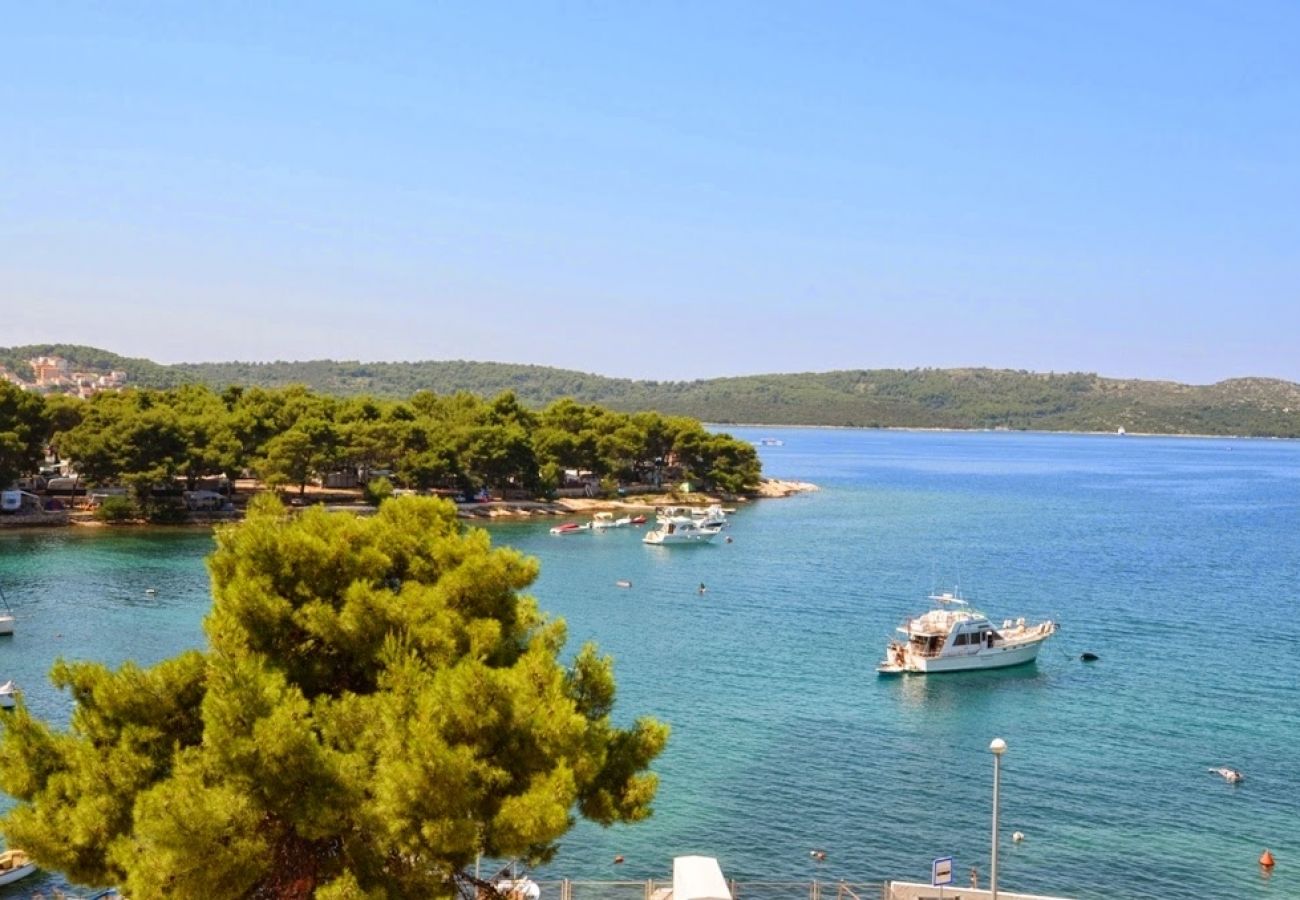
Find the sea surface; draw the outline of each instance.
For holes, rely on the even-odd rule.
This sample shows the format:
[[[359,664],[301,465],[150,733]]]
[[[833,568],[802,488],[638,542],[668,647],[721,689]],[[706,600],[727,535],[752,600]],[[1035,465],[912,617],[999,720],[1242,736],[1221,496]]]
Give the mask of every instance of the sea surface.
[[[758,448],[768,475],[817,483],[819,492],[746,504],[731,517],[730,542],[700,547],[648,547],[635,529],[557,537],[547,533],[554,520],[488,526],[495,542],[520,548],[543,563],[533,592],[545,609],[567,619],[571,652],[590,639],[616,658],[619,720],[649,713],[673,725],[654,816],[642,824],[605,829],[580,822],[540,877],[586,879],[664,877],[679,853],[711,854],[734,879],[928,880],[933,858],[952,855],[960,885],[973,864],[988,883],[995,736],[1009,745],[1001,764],[1000,888],[1086,898],[1300,898],[1300,442],[1031,434],[729,428],[736,436],[785,442]],[[200,643],[209,597],[204,558],[213,544],[207,531],[67,530],[0,534],[0,584],[19,618],[17,636],[0,640],[0,679],[14,678],[37,714],[66,722],[70,703],[45,678],[55,657],[149,663]],[[931,590],[957,587],[994,619],[1051,617],[1062,625],[1033,666],[991,673],[879,678],[874,670],[898,623],[925,608]],[[0,899],[64,885],[55,874],[0,891]],[[1247,776],[1234,786],[1206,770],[1224,764]],[[1279,862],[1270,877],[1256,863],[1266,846]]]

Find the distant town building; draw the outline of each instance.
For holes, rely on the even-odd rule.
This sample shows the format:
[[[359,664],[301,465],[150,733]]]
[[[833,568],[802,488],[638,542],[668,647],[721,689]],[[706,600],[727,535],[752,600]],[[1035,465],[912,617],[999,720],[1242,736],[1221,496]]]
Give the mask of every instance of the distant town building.
[[[45,393],[65,393],[87,398],[103,390],[115,390],[124,387],[128,377],[126,372],[116,370],[108,373],[94,372],[73,372],[68,360],[55,356],[43,356],[28,360],[33,373],[33,382],[26,382],[17,376],[0,369],[0,377],[28,390],[33,390]]]
[[[52,356],[48,357],[44,356],[32,359],[28,362],[33,370],[35,383],[38,387],[57,386],[67,377],[70,367],[68,361],[62,357]]]

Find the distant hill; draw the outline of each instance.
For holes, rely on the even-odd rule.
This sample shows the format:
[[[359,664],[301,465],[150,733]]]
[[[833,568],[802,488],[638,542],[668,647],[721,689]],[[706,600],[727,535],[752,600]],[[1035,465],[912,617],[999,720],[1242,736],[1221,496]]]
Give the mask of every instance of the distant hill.
[[[441,394],[463,391],[489,397],[508,389],[534,408],[564,396],[624,411],[651,409],[722,424],[821,425],[838,426],[1093,431],[1300,437],[1300,385],[1276,379],[1238,378],[1203,387],[1158,381],[1112,379],[1084,373],[1052,374],[986,369],[853,370],[821,373],[775,374],[676,382],[636,381],[539,366],[457,361],[374,363],[327,361],[164,365],[69,344],[0,348],[0,364],[22,373],[29,357],[61,354],[77,367],[95,371],[124,370],[133,384],[160,388],[196,381],[220,390],[231,384],[270,387],[303,384],[321,393],[404,398],[425,389]]]

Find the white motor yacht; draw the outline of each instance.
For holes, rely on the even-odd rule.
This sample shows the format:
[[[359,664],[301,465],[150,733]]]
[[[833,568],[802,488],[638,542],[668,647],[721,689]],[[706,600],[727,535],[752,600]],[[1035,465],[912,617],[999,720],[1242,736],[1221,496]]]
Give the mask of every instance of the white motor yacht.
[[[877,668],[881,675],[912,673],[939,673],[999,668],[1029,663],[1035,660],[1042,643],[1055,632],[1057,625],[1050,620],[1028,625],[1024,619],[1006,620],[998,628],[983,614],[954,592],[943,592],[929,597],[938,607],[908,620],[898,630],[906,639],[890,642],[885,658]]]
[[[667,517],[660,515],[656,528],[645,534],[642,540],[647,544],[659,545],[676,544],[699,544],[711,542],[721,532],[719,527],[706,527],[689,515]]]

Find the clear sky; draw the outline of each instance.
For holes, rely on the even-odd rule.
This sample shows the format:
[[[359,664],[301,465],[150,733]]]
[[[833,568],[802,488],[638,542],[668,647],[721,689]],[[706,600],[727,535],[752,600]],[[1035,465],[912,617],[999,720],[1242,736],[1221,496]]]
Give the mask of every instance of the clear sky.
[[[1242,374],[1300,378],[1300,3],[1107,2],[733,3],[8,3],[0,27],[0,345],[70,341],[163,361],[310,359],[465,359],[536,363],[618,376],[663,379],[852,368],[986,366],[1209,382]]]

